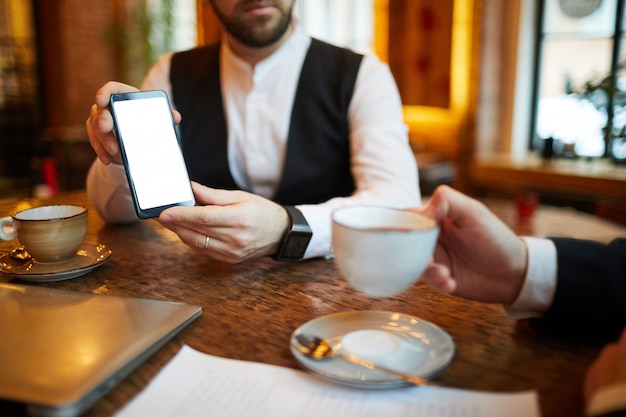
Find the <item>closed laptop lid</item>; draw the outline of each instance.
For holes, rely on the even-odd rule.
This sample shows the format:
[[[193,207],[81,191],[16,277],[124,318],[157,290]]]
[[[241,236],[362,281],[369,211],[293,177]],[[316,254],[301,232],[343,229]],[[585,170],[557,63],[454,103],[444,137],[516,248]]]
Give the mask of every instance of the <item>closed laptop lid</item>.
[[[84,411],[183,328],[201,314],[201,307],[183,303],[95,294],[24,285],[0,284],[0,399],[24,404],[28,414],[36,416],[75,416]]]

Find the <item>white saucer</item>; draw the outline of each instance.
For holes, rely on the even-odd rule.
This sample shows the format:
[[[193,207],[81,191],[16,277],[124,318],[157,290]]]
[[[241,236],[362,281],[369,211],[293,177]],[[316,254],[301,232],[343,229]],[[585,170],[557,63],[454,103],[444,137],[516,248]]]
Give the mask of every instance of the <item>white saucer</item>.
[[[11,258],[8,253],[0,256],[0,272],[25,281],[36,282],[48,282],[65,280],[84,275],[108,261],[112,255],[112,251],[102,244],[85,242],[77,252],[75,256],[69,260],[58,262],[39,262],[34,259],[23,262]]]
[[[329,342],[333,349],[360,356],[364,359],[396,370],[426,378],[431,378],[444,370],[450,363],[455,353],[455,345],[449,334],[436,325],[413,316],[393,312],[373,311],[354,311],[337,313],[317,318],[302,325],[292,333],[290,350],[301,366],[331,381],[352,387],[378,389],[403,387],[412,384],[382,371],[368,369],[339,358],[317,361],[306,357],[294,347],[295,337],[301,333],[311,334],[322,338]]]

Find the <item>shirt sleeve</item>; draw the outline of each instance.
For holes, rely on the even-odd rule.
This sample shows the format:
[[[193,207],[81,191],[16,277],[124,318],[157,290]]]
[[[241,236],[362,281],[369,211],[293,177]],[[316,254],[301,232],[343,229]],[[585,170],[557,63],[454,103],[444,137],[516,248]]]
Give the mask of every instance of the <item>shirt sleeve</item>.
[[[585,412],[585,416],[590,417],[598,417],[607,415],[611,415],[617,411],[621,411],[626,414],[626,383],[623,382],[602,388],[594,394],[588,403]]]
[[[104,165],[97,158],[92,164],[88,173],[86,183],[86,188],[88,196],[92,205],[98,213],[107,223],[112,224],[130,223],[138,221],[123,165],[112,164]]]
[[[170,70],[172,55],[172,53],[168,53],[159,57],[154,65],[145,76],[140,89],[144,91],[147,90],[163,90],[167,95],[172,106],[173,106],[172,95],[172,89],[170,79]]]
[[[420,195],[417,166],[408,138],[408,128],[404,122],[402,104],[396,84],[388,66],[372,55],[366,55],[362,61],[349,109],[351,167],[356,187],[355,193],[348,197],[334,198],[320,204],[298,206],[312,229],[313,235],[305,254],[305,258],[324,256],[331,256],[331,211],[343,206],[359,204],[368,205],[376,204],[399,208],[403,208],[420,205]]]
[[[551,240],[531,237],[522,237],[528,249],[528,265],[525,280],[519,295],[515,302],[509,306],[504,306],[509,316],[514,319],[535,318],[540,317],[546,312],[552,303],[554,296],[557,283],[557,257],[556,248],[554,244]]]

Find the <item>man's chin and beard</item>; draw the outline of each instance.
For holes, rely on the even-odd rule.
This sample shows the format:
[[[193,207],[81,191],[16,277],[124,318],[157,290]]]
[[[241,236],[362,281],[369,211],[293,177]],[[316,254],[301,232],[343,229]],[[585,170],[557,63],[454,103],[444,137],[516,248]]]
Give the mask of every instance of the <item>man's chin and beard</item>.
[[[277,12],[271,15],[253,16],[245,11],[251,5],[258,2],[254,0],[245,0],[238,3],[232,16],[226,16],[215,4],[214,0],[210,1],[217,16],[224,26],[227,32],[240,43],[249,47],[256,48],[261,48],[272,45],[280,39],[287,31],[291,22],[293,9],[293,2],[288,10],[281,9],[280,5],[271,2]]]

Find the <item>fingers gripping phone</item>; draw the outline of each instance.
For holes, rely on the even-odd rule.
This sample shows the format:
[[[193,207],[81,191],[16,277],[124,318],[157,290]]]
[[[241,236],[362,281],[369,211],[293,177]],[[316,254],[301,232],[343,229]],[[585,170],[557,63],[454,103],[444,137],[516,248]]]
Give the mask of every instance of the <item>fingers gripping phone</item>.
[[[138,217],[144,219],[156,217],[164,210],[173,206],[193,206],[195,202],[187,169],[179,142],[167,95],[162,91],[144,91],[130,93],[112,94],[109,104],[114,123],[114,132],[118,139],[129,185]]]

